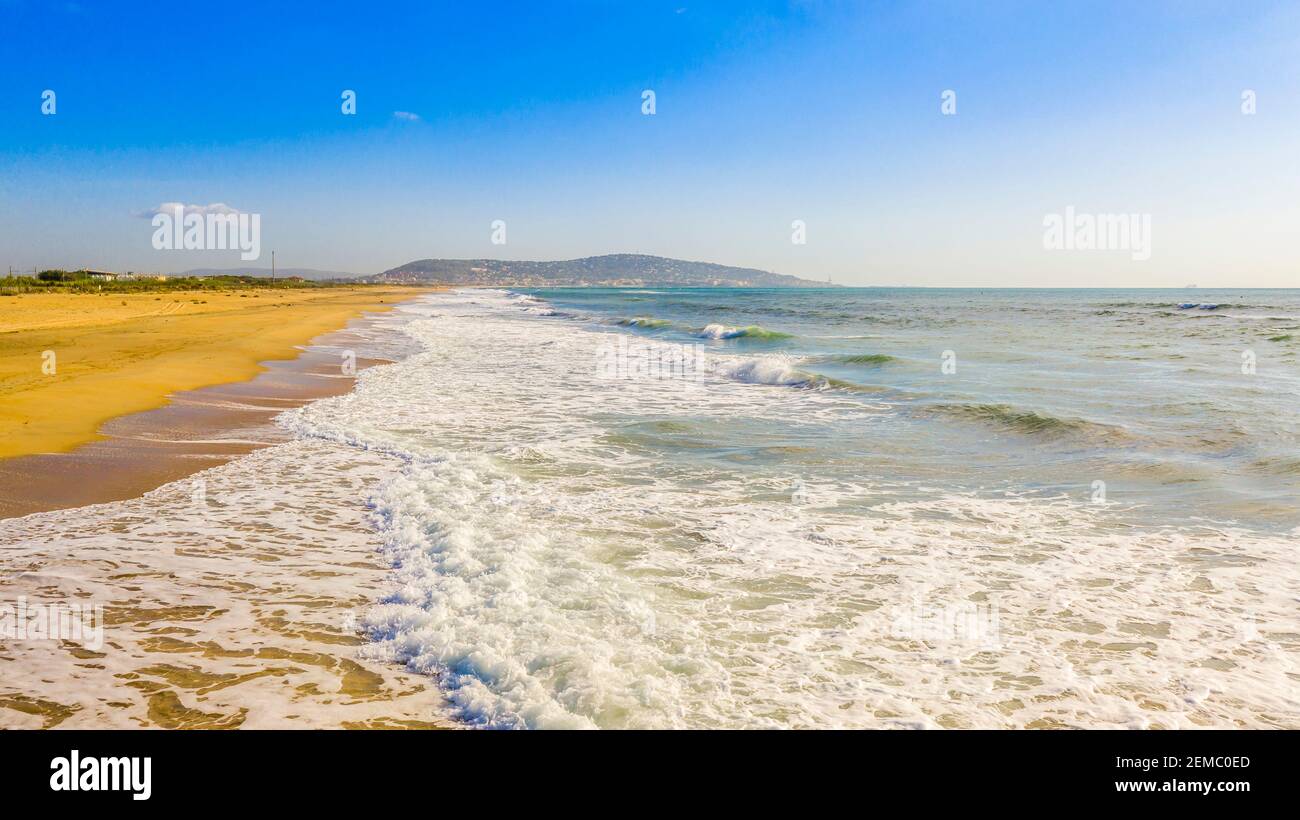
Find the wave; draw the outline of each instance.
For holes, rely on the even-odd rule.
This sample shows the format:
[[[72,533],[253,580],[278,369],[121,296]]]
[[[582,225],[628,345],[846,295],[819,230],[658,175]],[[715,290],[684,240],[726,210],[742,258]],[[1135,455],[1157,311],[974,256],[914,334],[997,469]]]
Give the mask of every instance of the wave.
[[[1259,311],[1266,311],[1279,309],[1279,305],[1273,304],[1229,303],[1204,303],[1189,302],[1176,304],[1177,309],[1181,311],[1199,310],[1204,311],[1216,311],[1224,309]]]
[[[885,354],[848,354],[823,357],[816,360],[821,362],[854,365],[881,366],[898,361],[895,357]]]
[[[1250,464],[1250,470],[1257,472],[1271,475],[1284,476],[1300,476],[1300,457],[1284,455],[1277,455],[1258,459]]]
[[[719,381],[834,389],[811,359],[768,351],[705,350],[710,378],[603,382],[591,375],[591,335],[560,323],[537,323],[520,313],[433,294],[427,298],[446,319],[413,323],[409,331],[424,350],[398,364],[364,371],[355,392],[291,411],[311,433],[365,449],[396,448],[407,457],[353,477],[350,452],[321,446],[341,466],[313,477],[338,475],[339,497],[367,493],[377,541],[392,567],[380,603],[358,614],[371,643],[358,651],[431,676],[463,724],[488,727],[576,728],[961,726],[1106,726],[1276,725],[1287,671],[1271,651],[1281,622],[1290,634],[1294,537],[1265,539],[1193,523],[1167,528],[1131,527],[1114,505],[1080,503],[1092,471],[1080,471],[1078,495],[1069,498],[987,497],[950,488],[946,471],[919,485],[893,482],[914,463],[846,451],[834,437],[861,428],[864,417],[836,394],[800,393]],[[952,412],[1046,435],[1097,430],[1091,423],[991,403]],[[972,618],[948,606],[982,598],[995,607],[996,632]],[[751,456],[786,443],[815,445],[819,457]],[[931,640],[932,613],[961,616],[961,630]],[[1105,654],[1105,677],[1080,691],[1078,669]],[[1206,653],[1232,655],[1233,669],[1196,665]],[[1184,677],[1202,691],[1222,692],[1189,708]],[[301,480],[301,454],[287,449],[283,474]],[[1242,611],[1262,627],[1242,651]],[[891,438],[886,425],[880,442],[922,446],[925,439]],[[550,459],[540,468],[515,452],[540,452]],[[1132,650],[1126,631],[1159,650]],[[909,424],[909,413],[889,413],[881,422]],[[637,338],[650,351],[668,347],[658,338]],[[276,505],[281,487],[270,485],[263,494]],[[803,410],[815,411],[818,428],[807,428]],[[264,488],[260,471],[247,477],[251,487]]]
[[[633,327],[645,329],[659,329],[671,327],[673,323],[669,320],[650,317],[636,317],[632,318],[621,318],[614,321],[614,324],[626,327]]]
[[[742,327],[734,327],[716,323],[711,323],[696,331],[694,335],[700,338],[719,340],[737,338],[745,338],[759,340],[775,340],[792,338],[792,334],[770,330],[757,325]]]
[[[995,424],[1019,432],[1034,435],[1064,435],[1073,434],[1093,436],[1110,439],[1125,439],[1129,437],[1122,428],[1076,418],[1061,418],[1037,411],[1017,408],[1007,404],[997,403],[982,404],[943,404],[935,406],[935,410],[947,414]]]
[[[1199,310],[1212,311],[1223,309],[1235,309],[1262,310],[1275,309],[1278,305],[1230,302],[1182,302],[1172,304],[1160,301],[1119,301],[1095,303],[1096,306],[1104,310],[1096,315],[1105,315],[1106,309],[1117,308],[1145,308],[1164,309],[1175,308],[1181,311]]]
[[[719,363],[715,368],[715,372],[729,378],[747,383],[811,388],[819,386],[819,379],[825,378],[801,370],[782,360],[763,358]]]
[[[801,369],[786,358],[766,357],[731,361],[725,361],[715,364],[712,369],[715,374],[740,382],[815,390],[840,390],[854,392],[874,391],[879,389]]]

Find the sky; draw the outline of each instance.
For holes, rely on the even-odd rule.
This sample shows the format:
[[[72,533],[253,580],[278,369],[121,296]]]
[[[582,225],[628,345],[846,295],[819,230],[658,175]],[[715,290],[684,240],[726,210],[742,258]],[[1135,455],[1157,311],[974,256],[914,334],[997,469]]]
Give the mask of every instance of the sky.
[[[69,268],[174,272],[203,267],[277,266],[373,273],[419,258],[565,259],[605,253],[646,253],[765,269],[839,284],[977,287],[1300,286],[1300,5],[1293,2],[795,2],[697,3],[687,0],[448,3],[80,3],[0,0],[0,269]],[[259,218],[261,258],[243,262],[238,251],[156,249],[151,217],[163,203],[224,207]],[[1132,215],[1140,229],[1103,247],[1052,245],[1046,225],[1069,214],[1071,233],[1090,220]],[[345,90],[356,92],[356,114],[342,112]],[[497,221],[505,223],[504,244],[493,243]],[[654,112],[644,113],[645,91],[654,91]]]

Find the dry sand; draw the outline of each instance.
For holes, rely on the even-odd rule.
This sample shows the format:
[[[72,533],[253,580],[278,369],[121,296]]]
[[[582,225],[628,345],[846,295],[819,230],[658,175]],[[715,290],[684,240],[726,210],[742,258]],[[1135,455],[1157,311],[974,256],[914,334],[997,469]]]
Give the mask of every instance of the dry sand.
[[[112,419],[99,427],[99,438],[63,453],[44,453],[0,459],[0,519],[38,512],[134,498],[145,492],[263,447],[287,440],[289,435],[272,422],[276,414],[315,399],[350,391],[356,378],[344,372],[339,352],[359,345],[347,330],[321,335],[295,359],[267,361],[263,372],[250,380],[173,393],[165,406]],[[380,362],[362,358],[354,360],[355,373]]]
[[[383,310],[418,293],[409,288],[343,288],[123,294],[34,294],[0,297],[0,458],[65,451],[100,437],[99,427],[109,419],[162,406],[173,392],[250,379],[262,371],[262,361],[297,358],[300,346],[321,333],[340,328],[364,311]]]

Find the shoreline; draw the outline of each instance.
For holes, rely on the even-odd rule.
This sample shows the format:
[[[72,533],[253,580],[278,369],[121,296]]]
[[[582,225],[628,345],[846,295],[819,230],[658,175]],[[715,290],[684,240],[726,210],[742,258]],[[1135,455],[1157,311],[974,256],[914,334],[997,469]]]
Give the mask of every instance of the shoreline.
[[[397,303],[428,291],[420,289],[375,286],[283,290],[217,291],[176,291],[118,294],[30,294],[6,297],[3,305],[13,309],[0,316],[0,459],[29,455],[67,452],[103,437],[98,428],[112,419],[165,406],[173,393],[250,380],[265,370],[268,362],[297,358],[303,345],[365,313],[386,312]]]
[[[291,440],[125,501],[0,520],[0,602],[11,611],[23,607],[28,624],[41,622],[41,611],[66,623],[71,607],[81,633],[17,635],[0,641],[0,728],[119,728],[208,729],[262,728],[455,729],[436,681],[368,651],[370,643],[357,626],[357,616],[382,598],[391,570],[378,553],[360,489],[391,467],[380,455],[333,452],[325,442]],[[325,494],[299,466],[331,457],[350,485]],[[268,500],[262,494],[268,482],[283,491]],[[274,458],[284,448],[294,453],[288,461]]]
[[[0,520],[37,513],[126,500],[290,438],[273,420],[279,413],[319,399],[348,393],[356,383],[356,376],[340,374],[338,360],[321,348],[349,341],[351,326],[364,318],[349,323],[350,327],[317,336],[304,346],[298,358],[263,362],[266,370],[252,379],[177,392],[161,407],[113,418],[99,428],[101,437],[65,453],[44,453],[0,459]],[[390,359],[356,359],[355,374]]]
[[[392,467],[383,455],[334,451],[324,442],[298,440],[271,421],[284,410],[352,390],[356,377],[339,372],[339,350],[367,350],[368,332],[385,321],[383,313],[368,313],[310,341],[294,359],[269,362],[253,380],[178,392],[163,407],[114,419],[103,427],[103,438],[69,452],[0,460],[0,476],[7,500],[16,488],[33,505],[53,486],[63,487],[62,503],[0,521],[0,604],[37,612],[77,606],[94,609],[83,625],[101,630],[98,640],[52,635],[0,640],[0,728],[266,728],[455,729],[436,681],[369,653],[355,616],[382,598],[390,569],[378,553],[363,497],[364,487]],[[325,490],[309,468],[327,459],[343,482]],[[356,359],[356,372],[391,359]],[[260,495],[267,482],[284,490],[269,500]],[[285,464],[275,453],[287,449],[296,454]],[[126,535],[144,523],[148,536]]]
[[[279,309],[273,317],[282,329],[252,348],[275,354],[250,361],[248,345],[235,349],[203,340],[181,351],[163,351],[159,358],[175,353],[207,359],[205,370],[184,374],[184,380],[209,382],[193,388],[154,389],[154,395],[120,397],[125,402],[154,404],[146,408],[111,415],[87,434],[82,424],[82,440],[59,452],[32,452],[29,444],[11,441],[8,449],[20,451],[0,460],[0,519],[128,499],[289,438],[271,422],[276,414],[317,399],[351,391],[357,372],[386,360],[355,358],[351,374],[346,372],[338,353],[325,348],[350,349],[364,323],[427,291],[381,289],[369,295],[349,289],[309,316],[294,316],[292,307]],[[48,388],[48,395],[26,412],[34,415],[51,402],[69,395],[67,406],[76,407],[78,399],[94,401],[97,386],[89,383],[94,376],[77,374]],[[141,333],[136,317],[114,318],[93,326],[96,335]],[[217,322],[247,325],[246,316],[231,316],[226,310],[193,317],[200,330]],[[4,352],[11,370],[16,340],[32,359],[32,347],[10,336]],[[3,426],[29,428],[31,419],[16,419],[0,419]],[[284,340],[298,327],[306,333],[296,344]],[[271,298],[271,306],[285,303],[297,294]],[[251,372],[242,378],[221,379],[222,374]],[[320,323],[342,319],[336,325],[320,330]],[[17,336],[38,329],[33,327],[9,332]]]

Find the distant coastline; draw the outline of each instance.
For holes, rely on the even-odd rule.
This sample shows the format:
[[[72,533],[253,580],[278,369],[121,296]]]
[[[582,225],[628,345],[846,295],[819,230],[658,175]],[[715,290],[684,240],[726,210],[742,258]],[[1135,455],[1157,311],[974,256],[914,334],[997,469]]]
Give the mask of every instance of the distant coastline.
[[[314,282],[390,284],[422,284],[510,287],[578,286],[611,287],[787,287],[796,288],[839,287],[835,284],[757,269],[642,254],[610,254],[553,261],[427,258],[413,260],[375,274],[364,274],[306,268],[277,268],[279,278],[291,277]],[[236,267],[223,269],[207,268],[192,269],[169,275],[184,277],[236,276],[270,278],[271,268]]]
[[[521,261],[486,259],[419,259],[358,281],[385,284],[421,284],[511,286],[515,287],[578,286],[616,287],[825,287],[826,283],[755,269],[640,254],[613,254],[558,261]]]

